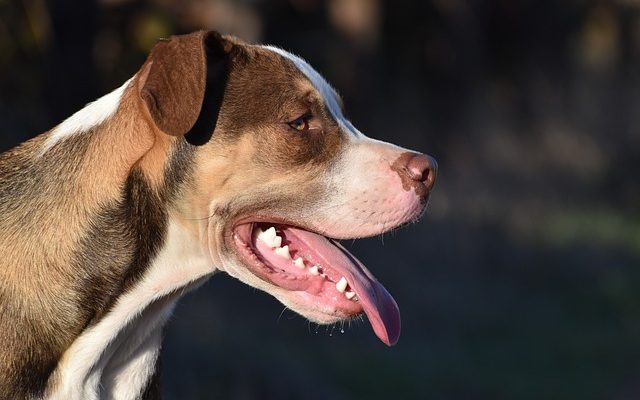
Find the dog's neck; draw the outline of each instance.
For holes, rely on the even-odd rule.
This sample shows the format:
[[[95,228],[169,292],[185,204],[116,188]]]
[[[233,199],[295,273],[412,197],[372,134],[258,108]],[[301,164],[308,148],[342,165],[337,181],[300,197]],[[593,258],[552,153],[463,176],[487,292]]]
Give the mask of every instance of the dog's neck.
[[[135,286],[165,242],[169,228],[168,205],[184,178],[184,169],[177,158],[172,156],[175,139],[154,134],[147,118],[133,114],[144,112],[134,91],[127,89],[128,83],[120,91],[117,101],[108,95],[79,112],[57,128],[26,143],[0,157],[0,232],[4,240],[0,245],[0,318],[11,318],[11,323],[1,324],[11,330],[0,333],[0,342],[13,349],[5,356],[14,358],[16,376],[0,376],[0,398],[6,397],[1,388],[13,388],[11,396],[21,392],[21,388],[42,388],[63,353],[80,334],[113,308],[116,297]],[[31,369],[29,382],[16,381],[24,369]],[[101,120],[95,117],[96,108],[109,116]],[[83,114],[90,120],[82,125]],[[179,152],[183,158],[186,150]]]

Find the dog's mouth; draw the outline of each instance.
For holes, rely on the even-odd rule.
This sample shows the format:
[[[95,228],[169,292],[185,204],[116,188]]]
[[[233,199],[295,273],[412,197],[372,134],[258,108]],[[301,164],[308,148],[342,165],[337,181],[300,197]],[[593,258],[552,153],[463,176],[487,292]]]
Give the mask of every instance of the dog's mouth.
[[[234,230],[233,239],[241,257],[252,273],[261,279],[291,292],[297,302],[310,311],[307,316],[321,323],[333,322],[354,317],[364,312],[368,318],[377,337],[387,345],[393,345],[397,342],[400,332],[400,316],[398,307],[394,299],[366,268],[362,263],[336,241],[316,233],[286,224],[254,222],[237,225]]]

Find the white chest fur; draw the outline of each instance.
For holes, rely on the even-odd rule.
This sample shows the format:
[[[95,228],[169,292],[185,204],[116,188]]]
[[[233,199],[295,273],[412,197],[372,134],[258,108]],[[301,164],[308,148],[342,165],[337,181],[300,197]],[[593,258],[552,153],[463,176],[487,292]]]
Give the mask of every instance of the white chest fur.
[[[201,283],[214,272],[208,257],[203,254],[197,241],[192,239],[177,222],[169,222],[167,241],[155,258],[145,275],[134,288],[121,296],[108,314],[101,320],[78,337],[63,356],[54,373],[45,398],[53,400],[130,399],[137,398],[154,372],[155,364],[160,348],[162,327],[173,310],[178,297]]]

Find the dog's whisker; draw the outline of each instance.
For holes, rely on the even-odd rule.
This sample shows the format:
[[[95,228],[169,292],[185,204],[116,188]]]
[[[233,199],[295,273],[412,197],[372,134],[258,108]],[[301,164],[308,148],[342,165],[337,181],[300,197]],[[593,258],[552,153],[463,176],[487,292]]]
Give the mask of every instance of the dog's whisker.
[[[288,308],[287,306],[284,306],[277,319],[276,324],[279,324],[280,320],[285,312],[285,311],[289,309]]]

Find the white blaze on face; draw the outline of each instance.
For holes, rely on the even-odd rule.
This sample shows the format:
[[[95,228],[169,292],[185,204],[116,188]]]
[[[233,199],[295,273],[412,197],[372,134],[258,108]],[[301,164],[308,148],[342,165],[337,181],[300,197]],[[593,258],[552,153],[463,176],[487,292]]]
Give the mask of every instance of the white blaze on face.
[[[379,141],[364,136],[350,142],[347,148],[342,154],[336,165],[324,178],[329,192],[334,194],[317,208],[315,217],[327,224],[323,228],[335,238],[345,239],[375,235],[418,217],[424,209],[423,199],[412,190],[405,189],[398,173],[392,166],[401,155],[406,154],[409,150],[385,142]]]
[[[356,137],[365,136],[353,126],[350,121],[346,119],[342,113],[339,103],[337,94],[334,88],[314,69],[303,59],[286,51],[276,47],[270,46],[261,46],[264,48],[274,52],[293,62],[296,67],[304,74],[324,99],[325,104],[332,117],[337,121],[343,131]]]

